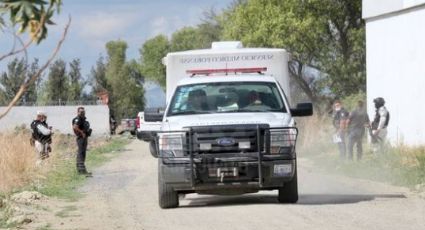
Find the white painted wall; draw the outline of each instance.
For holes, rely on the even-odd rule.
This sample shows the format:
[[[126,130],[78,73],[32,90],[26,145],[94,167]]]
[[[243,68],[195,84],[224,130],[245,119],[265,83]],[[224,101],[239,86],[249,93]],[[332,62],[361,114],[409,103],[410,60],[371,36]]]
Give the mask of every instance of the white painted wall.
[[[416,7],[416,8],[396,14],[372,20],[366,20],[367,75],[367,89],[368,107],[370,115],[373,116],[374,112],[372,100],[376,97],[380,96],[384,97],[391,115],[391,119],[389,127],[389,137],[393,143],[398,143],[402,142],[413,145],[420,144],[425,144],[425,107],[424,103],[425,99],[425,7]],[[372,1],[363,0],[363,3]],[[419,2],[425,2],[421,0]]]
[[[403,8],[403,0],[363,0],[362,3],[362,14],[363,18],[368,18],[380,15],[391,12],[397,11]]]
[[[41,110],[47,112],[47,122],[54,130],[58,130],[62,133],[69,134],[73,134],[72,127],[72,120],[76,115],[78,106],[55,106],[35,107],[19,106],[13,108],[8,115],[1,119],[0,120],[0,132],[11,130],[18,126],[25,124],[28,129],[31,122],[35,119],[37,110]],[[107,106],[103,105],[96,105],[94,106],[84,106],[87,118],[93,130],[93,135],[109,134],[109,110]],[[0,111],[4,111],[4,107],[0,107]]]
[[[403,10],[417,6],[418,6],[425,3],[425,0],[363,0],[362,3],[362,7],[363,11],[362,14],[364,19],[366,19],[378,16],[385,14],[397,12]]]

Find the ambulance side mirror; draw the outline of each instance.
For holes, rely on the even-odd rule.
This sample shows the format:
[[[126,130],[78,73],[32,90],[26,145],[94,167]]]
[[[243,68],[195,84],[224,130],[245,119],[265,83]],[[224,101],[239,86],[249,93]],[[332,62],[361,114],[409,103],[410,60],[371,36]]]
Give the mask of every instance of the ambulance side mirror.
[[[295,117],[309,116],[313,115],[313,108],[312,103],[298,103],[296,107],[297,108],[292,108],[290,109],[291,113],[292,116]]]
[[[144,120],[147,122],[161,122],[163,118],[164,114],[164,111],[160,108],[148,108],[144,110]]]

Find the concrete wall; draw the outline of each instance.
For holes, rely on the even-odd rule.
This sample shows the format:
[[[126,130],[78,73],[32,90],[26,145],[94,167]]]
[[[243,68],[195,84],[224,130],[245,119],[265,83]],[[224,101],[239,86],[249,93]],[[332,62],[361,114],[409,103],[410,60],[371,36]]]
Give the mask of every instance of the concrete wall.
[[[55,129],[59,130],[62,133],[72,133],[71,121],[76,115],[78,106],[56,106],[34,107],[19,106],[13,108],[7,116],[0,120],[0,132],[1,132],[13,129],[17,126],[24,124],[29,128],[29,126],[36,116],[36,112],[40,110],[47,112],[47,123]],[[104,134],[109,133],[109,110],[107,106],[103,105],[96,105],[92,106],[85,106],[87,118],[93,130],[93,134]],[[0,111],[4,111],[4,107],[0,107]]]
[[[419,6],[399,13],[377,18],[373,20],[366,20],[367,79],[367,88],[368,108],[371,116],[374,110],[372,100],[376,97],[380,96],[384,97],[391,115],[391,119],[389,127],[389,137],[393,143],[404,143],[413,145],[420,144],[425,144],[425,118],[424,120],[425,108],[424,104],[425,98],[425,23],[425,6]],[[375,2],[363,0],[363,3],[368,2]]]
[[[363,10],[362,14],[364,19],[368,19],[386,14],[389,14],[397,12],[418,6],[425,3],[425,0],[363,0],[362,5]]]

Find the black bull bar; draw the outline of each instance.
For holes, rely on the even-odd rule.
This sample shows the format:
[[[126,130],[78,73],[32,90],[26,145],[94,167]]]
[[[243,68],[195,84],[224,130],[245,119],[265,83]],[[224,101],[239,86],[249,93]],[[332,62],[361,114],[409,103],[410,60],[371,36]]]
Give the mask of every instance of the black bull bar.
[[[182,130],[166,131],[157,132],[155,137],[156,149],[159,159],[164,165],[183,164],[189,164],[190,170],[190,184],[192,188],[196,185],[195,178],[195,170],[197,165],[206,165],[229,162],[256,162],[258,169],[258,186],[263,188],[263,162],[277,160],[292,160],[296,158],[295,148],[298,132],[297,127],[275,127],[271,128],[266,124],[257,124],[253,125],[229,125],[209,126],[189,127]]]

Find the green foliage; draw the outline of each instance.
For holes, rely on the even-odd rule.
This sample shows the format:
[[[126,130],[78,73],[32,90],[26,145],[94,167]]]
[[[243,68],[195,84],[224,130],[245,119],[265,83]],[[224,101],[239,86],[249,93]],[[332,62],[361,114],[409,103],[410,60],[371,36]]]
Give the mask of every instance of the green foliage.
[[[124,66],[126,59],[126,51],[128,47],[126,42],[124,41],[119,40],[117,41],[111,41],[106,44],[106,48],[108,56],[108,62],[107,66],[106,77],[108,81],[112,81],[117,78],[113,76],[116,75],[121,71],[123,66]]]
[[[92,84],[94,89],[94,93],[106,90],[110,90],[110,87],[107,82],[106,77],[106,65],[103,57],[99,57],[96,63],[96,66],[91,68],[91,77],[93,80]]]
[[[202,46],[199,40],[198,39],[200,35],[199,31],[196,29],[192,27],[185,27],[173,33],[171,38],[170,47],[171,51],[181,51],[194,49],[199,48]]]
[[[142,61],[141,65],[141,69],[142,75],[146,76],[147,78],[155,81],[159,83],[161,87],[165,88],[166,81],[165,80],[165,67],[162,63],[162,58],[166,56],[166,55],[170,50],[170,44],[167,37],[163,35],[159,35],[155,37],[146,41],[140,50],[141,59]]]
[[[425,169],[421,161],[421,160],[425,159],[425,154],[424,147],[409,147],[403,146],[389,147],[388,145],[388,150],[383,154],[374,154],[370,151],[366,151],[364,158],[359,162],[342,162],[338,159],[337,154],[331,156],[328,154],[321,154],[314,157],[315,163],[328,171],[346,175],[358,178],[362,178],[390,183],[401,186],[414,187],[415,185],[425,183]]]
[[[54,62],[50,67],[47,81],[40,87],[40,91],[38,95],[37,103],[45,105],[53,102],[55,103],[60,102],[63,104],[70,102],[81,101],[85,99],[82,91],[86,83],[82,78],[81,71],[80,63],[81,63],[79,59],[73,59],[69,64],[69,71],[67,71],[67,63],[60,59]]]
[[[75,169],[75,158],[66,158],[59,162],[56,168],[47,175],[42,187],[34,188],[45,195],[73,200],[78,199],[81,195],[75,190],[85,181],[85,177],[78,175]],[[87,156],[86,163],[89,168],[100,165],[112,157],[107,153],[116,152],[122,148],[129,141],[122,139],[114,139],[105,145],[96,148],[88,151]]]
[[[174,52],[195,49],[210,48],[212,41],[219,41],[220,39],[222,28],[220,17],[212,10],[205,12],[201,23],[194,27],[185,27],[174,32],[172,35],[170,40],[164,35],[159,35],[146,41],[142,46],[140,50],[141,60],[141,73],[149,79],[158,82],[161,87],[165,88],[166,81],[165,76],[165,67],[162,63],[162,58],[166,56],[168,52]]]
[[[25,81],[27,74],[26,76],[27,67],[25,61],[22,59],[20,60],[16,58],[10,62],[7,67],[8,71],[1,74],[0,83],[2,87],[1,89],[0,87],[0,96],[4,101],[0,102],[1,104],[5,104],[11,100],[12,100],[15,95],[18,91],[21,85]]]
[[[361,91],[365,92],[366,88],[365,57],[365,24],[362,18],[361,0],[309,0],[306,6],[312,8],[311,13],[314,18],[322,18],[328,22],[324,25],[327,32],[321,36],[328,47],[328,52],[319,60],[322,71],[328,74],[327,83],[335,94],[341,96],[346,96]]]
[[[117,119],[124,118],[131,118],[136,116],[137,112],[144,109],[144,92],[143,85],[141,81],[142,77],[140,71],[140,67],[133,62],[127,63],[125,54],[127,47],[126,41],[109,41],[106,45],[108,56],[108,62],[106,66],[105,77],[108,88],[110,103],[109,105],[112,113]]]
[[[21,85],[25,82],[39,69],[38,64],[38,60],[36,59],[29,66],[24,59],[16,58],[9,62],[7,68],[7,72],[1,73],[0,78],[0,104],[4,105],[11,101],[16,94],[19,90]],[[37,99],[37,89],[39,84],[38,80],[35,85],[31,85],[28,90],[21,98],[20,103],[35,102]]]
[[[221,40],[222,32],[222,26],[223,22],[222,20],[223,16],[221,15],[217,15],[213,8],[209,10],[204,12],[203,18],[201,18],[202,22],[202,23],[197,25],[196,28],[198,35],[197,39],[199,44],[200,45],[196,48],[208,48],[210,47],[212,42],[215,41],[219,41]]]
[[[10,20],[14,25],[18,25],[20,33],[27,32],[31,38],[38,43],[47,37],[47,25],[55,24],[52,20],[54,13],[60,11],[60,7],[62,3],[62,0],[51,0],[47,1],[39,0],[0,0],[0,10],[9,14]],[[4,24],[4,19],[0,20],[0,24]]]
[[[63,60],[59,59],[54,62],[50,67],[48,77],[48,81],[46,82],[47,86],[47,99],[50,101],[56,101],[65,102],[68,100],[69,86],[69,81],[66,70],[66,64]]]
[[[361,17],[361,0],[308,0],[304,1],[294,0],[249,0],[240,2],[224,13],[223,38],[228,39],[241,40],[246,46],[257,47],[275,47],[287,49],[293,56],[294,62],[291,67],[291,71],[296,81],[313,102],[317,102],[321,99],[321,95],[325,89],[329,88],[333,93],[339,96],[345,96],[360,91],[365,91],[365,48],[364,23]],[[315,84],[307,83],[305,74],[307,66],[312,67],[322,72],[323,78]]]
[[[345,97],[342,101],[344,108],[345,108],[349,111],[350,111],[354,110],[357,106],[357,104],[359,100],[363,101],[365,106],[366,106],[367,102],[366,104],[367,101],[365,92],[361,92],[359,93],[350,95],[350,96]]]
[[[363,178],[371,180],[387,182],[398,185],[413,187],[416,185],[425,183],[425,146],[411,147],[402,145],[394,146],[386,145],[384,152],[374,153],[371,145],[365,136],[363,143],[363,159],[359,161],[340,160],[338,148],[336,144],[332,143],[332,136],[335,131],[330,117],[322,117],[315,116],[305,119],[297,120],[298,125],[300,132],[297,142],[298,153],[314,162],[315,166],[319,169],[340,175],[345,175],[358,178]],[[358,94],[342,99],[345,107],[350,110],[354,108],[357,100],[364,98],[364,94]],[[354,153],[356,157],[356,151]]]
[[[68,100],[71,101],[77,101],[81,99],[82,94],[82,90],[85,84],[82,79],[81,73],[80,60],[78,59],[73,59],[70,64],[69,62],[70,70],[68,74],[69,76],[70,86],[69,84]]]
[[[23,102],[36,102],[38,98],[37,97],[41,82],[41,78],[40,78],[36,80],[35,84],[30,85],[27,91],[22,97],[21,100]],[[28,68],[27,71],[27,78],[25,79],[29,79],[33,76],[38,72],[40,68],[38,59],[34,59],[34,60]]]

